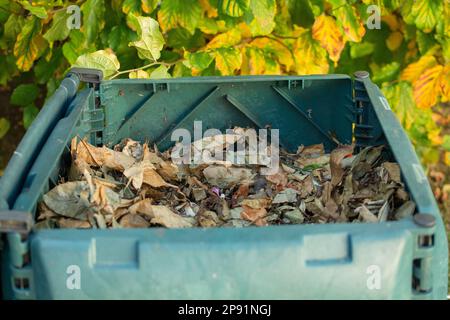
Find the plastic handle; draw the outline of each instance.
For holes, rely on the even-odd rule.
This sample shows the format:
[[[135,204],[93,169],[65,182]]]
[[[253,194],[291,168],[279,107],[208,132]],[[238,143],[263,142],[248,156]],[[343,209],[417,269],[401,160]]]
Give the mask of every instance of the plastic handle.
[[[369,97],[387,140],[391,146],[391,150],[396,160],[399,164],[405,181],[417,205],[419,212],[437,215],[439,211],[437,205],[425,174],[419,160],[409,139],[395,115],[392,111],[390,106],[387,100],[377,86],[368,78],[358,80],[363,82]]]
[[[15,151],[8,164],[0,181],[0,210],[7,210],[11,208],[12,204],[20,189],[29,169],[56,123],[63,115],[68,104],[76,94],[80,81],[79,77],[74,73],[69,73],[53,95],[49,98],[28,130]]]

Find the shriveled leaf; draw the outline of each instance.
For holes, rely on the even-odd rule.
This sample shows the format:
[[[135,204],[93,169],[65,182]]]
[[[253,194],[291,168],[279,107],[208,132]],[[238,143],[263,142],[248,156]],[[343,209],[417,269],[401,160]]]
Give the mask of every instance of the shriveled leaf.
[[[158,224],[168,228],[178,228],[193,227],[192,220],[181,216],[177,214],[172,211],[167,207],[162,205],[152,205],[150,199],[145,199],[130,207],[129,211],[133,214],[139,213],[144,214],[149,217],[152,224]]]
[[[209,184],[214,185],[221,187],[225,187],[236,184],[239,184],[250,181],[253,176],[252,170],[245,168],[235,168],[233,167],[227,168],[223,166],[219,166],[211,165],[203,170],[203,174],[207,180]]]
[[[116,56],[112,50],[106,49],[108,50],[100,50],[95,52],[82,55],[75,61],[74,66],[78,67],[93,68],[102,70],[104,77],[108,78],[115,74],[120,68],[120,64]]]
[[[157,21],[150,17],[146,17],[139,16],[137,17],[131,18],[136,21],[137,29],[139,40],[135,41],[129,43],[130,46],[136,47],[138,54],[141,59],[147,59],[151,61],[155,61],[159,59],[161,54],[161,51],[164,45],[164,39],[159,29],[159,25]]]
[[[76,182],[68,182],[58,185],[43,196],[43,200],[47,207],[59,215],[83,220],[86,219],[86,211],[89,207],[89,187],[86,181],[78,181]]]
[[[336,63],[339,60],[341,53],[345,46],[345,42],[342,35],[340,30],[334,18],[331,17],[324,14],[320,15],[322,16],[317,17],[312,27],[312,35],[315,40],[319,41],[322,47],[327,50],[329,55],[330,59]]]

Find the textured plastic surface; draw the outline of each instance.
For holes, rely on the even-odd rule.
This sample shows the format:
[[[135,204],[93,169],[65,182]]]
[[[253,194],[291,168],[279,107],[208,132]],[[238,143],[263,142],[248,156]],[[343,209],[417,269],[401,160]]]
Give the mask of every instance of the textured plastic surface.
[[[231,298],[248,299],[252,298],[369,299],[445,299],[447,292],[447,243],[443,224],[429,186],[410,143],[377,87],[367,78],[353,82],[348,76],[330,75],[326,76],[284,77],[229,77],[161,80],[118,80],[101,82],[98,91],[91,88],[84,89],[65,105],[67,109],[44,142],[41,136],[34,141],[44,146],[38,156],[30,160],[24,173],[8,168],[8,176],[19,174],[24,177],[15,191],[6,195],[10,209],[34,212],[38,200],[57,180],[62,168],[67,164],[67,145],[74,135],[87,136],[92,143],[112,145],[125,137],[154,142],[162,149],[169,147],[171,130],[181,127],[192,130],[194,120],[203,120],[203,130],[210,128],[226,129],[235,125],[279,128],[282,146],[293,150],[300,144],[324,143],[328,150],[335,145],[328,136],[333,133],[341,142],[350,143],[354,137],[359,146],[386,143],[401,166],[403,176],[420,212],[431,214],[436,218],[436,225],[426,229],[410,220],[377,224],[354,224],[275,226],[264,228],[167,230],[163,228],[115,230],[49,230],[32,232],[26,242],[18,242],[15,234],[9,235],[3,261],[3,289],[6,297],[19,299],[72,298],[123,299]],[[80,276],[80,288],[68,285],[75,274]],[[29,253],[31,263],[26,263],[18,253]],[[26,279],[27,286],[18,286],[18,279]]]

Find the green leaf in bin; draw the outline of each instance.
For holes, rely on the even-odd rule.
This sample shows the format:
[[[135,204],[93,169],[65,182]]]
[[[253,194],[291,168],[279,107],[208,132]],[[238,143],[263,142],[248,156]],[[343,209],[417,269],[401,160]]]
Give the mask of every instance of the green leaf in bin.
[[[10,123],[7,118],[2,117],[1,119],[0,117],[0,139],[4,137],[9,130],[10,128]]]
[[[39,109],[35,106],[32,104],[23,109],[23,124],[26,130],[27,129],[28,129],[31,124],[36,117],[39,112]]]
[[[39,94],[39,87],[34,84],[22,84],[15,88],[11,96],[10,101],[11,104],[24,107],[29,105],[32,104]]]

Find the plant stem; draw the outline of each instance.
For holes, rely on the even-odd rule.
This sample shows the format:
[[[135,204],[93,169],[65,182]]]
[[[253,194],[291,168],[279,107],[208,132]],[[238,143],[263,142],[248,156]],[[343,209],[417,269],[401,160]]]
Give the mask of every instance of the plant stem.
[[[169,67],[182,60],[178,60],[171,63],[161,62],[153,62],[149,64],[145,65],[141,67],[131,69],[127,70],[119,71],[112,76],[109,80],[111,80],[119,76],[120,75],[136,71],[141,70],[157,65],[163,65],[167,67]]]

